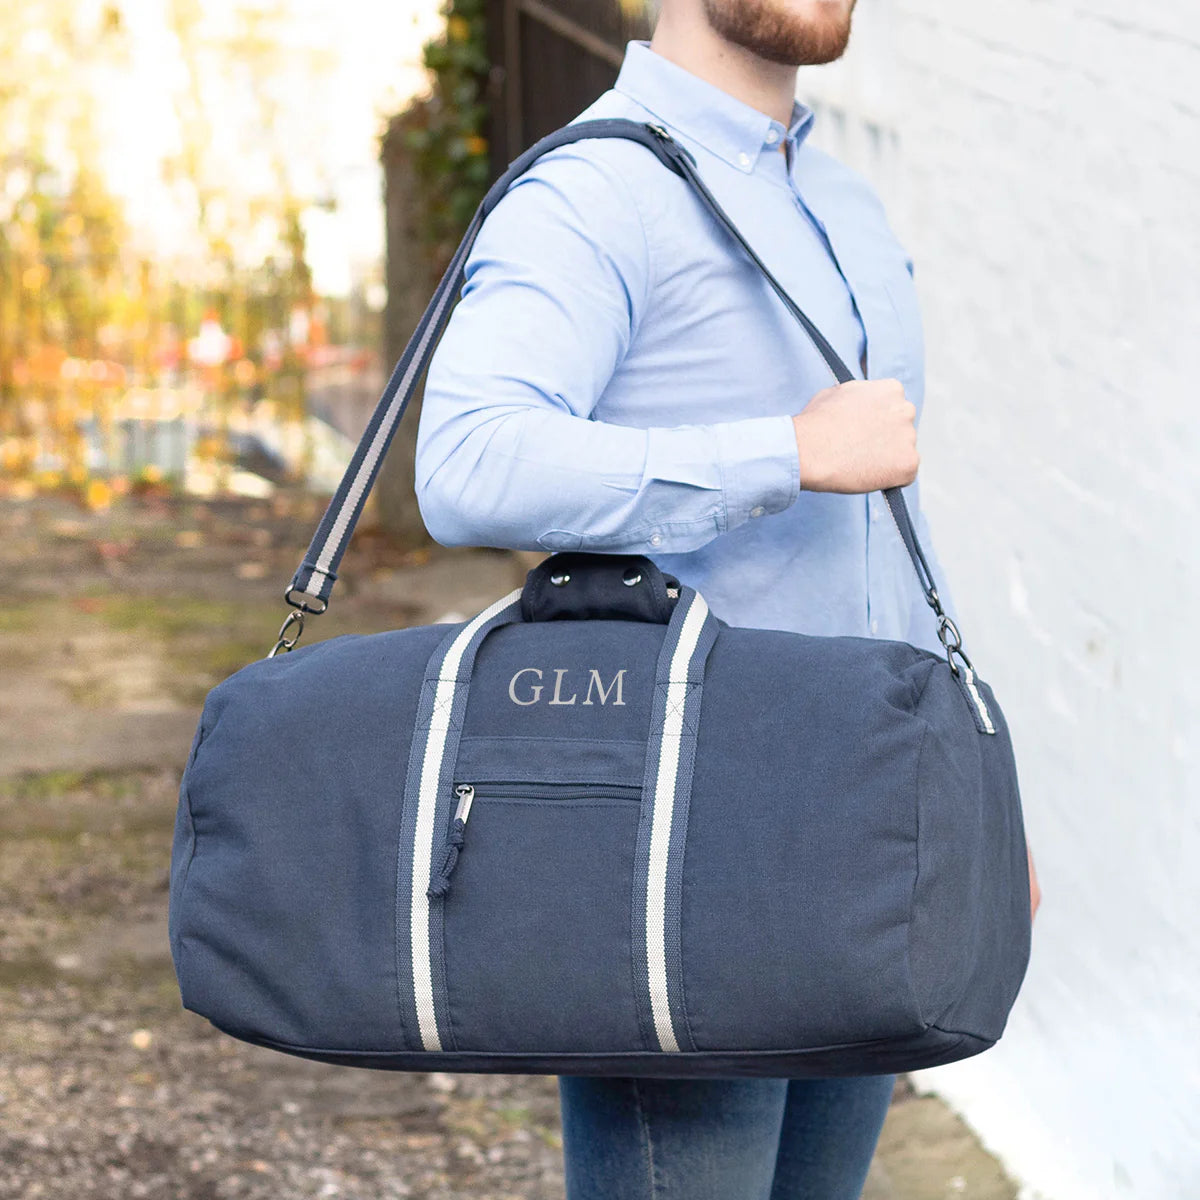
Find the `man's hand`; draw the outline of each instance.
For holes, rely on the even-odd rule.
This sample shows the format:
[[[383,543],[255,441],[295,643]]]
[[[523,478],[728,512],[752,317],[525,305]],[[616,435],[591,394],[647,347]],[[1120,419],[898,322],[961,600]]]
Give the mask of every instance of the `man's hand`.
[[[1035,916],[1041,900],[1041,892],[1037,877],[1031,850],[1027,843],[1028,873],[1029,871],[1031,923]]]
[[[800,485],[806,490],[845,493],[866,493],[889,487],[907,485],[915,479],[920,461],[916,447],[915,406],[905,398],[903,386],[897,379],[855,380],[819,391],[793,420],[800,462]]]

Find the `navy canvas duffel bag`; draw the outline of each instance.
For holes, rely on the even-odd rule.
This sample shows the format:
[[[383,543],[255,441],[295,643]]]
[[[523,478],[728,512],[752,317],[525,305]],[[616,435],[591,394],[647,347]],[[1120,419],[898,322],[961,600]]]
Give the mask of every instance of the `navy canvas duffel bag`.
[[[944,656],[897,641],[732,627],[710,612],[702,596],[643,557],[568,553],[547,558],[517,589],[468,621],[337,638],[293,650],[306,614],[325,610],[340,559],[390,438],[444,325],[478,226],[510,182],[547,149],[582,137],[619,136],[641,141],[689,184],[752,255],[696,175],[689,156],[661,130],[620,120],[568,125],[517,160],[487,196],[410,343],[287,596],[293,607],[272,656],[241,670],[209,694],[182,783],[171,868],[170,939],[184,1004],[235,1037],[310,1058],[380,1069],[623,1075],[804,1077],[888,1073],[952,1062],[987,1049],[1000,1036],[1026,970],[1030,935],[1029,879],[1016,771],[1008,728],[990,687],[976,675],[941,604],[899,490],[885,493],[938,625]],[[769,280],[843,382],[851,373],[774,280]]]

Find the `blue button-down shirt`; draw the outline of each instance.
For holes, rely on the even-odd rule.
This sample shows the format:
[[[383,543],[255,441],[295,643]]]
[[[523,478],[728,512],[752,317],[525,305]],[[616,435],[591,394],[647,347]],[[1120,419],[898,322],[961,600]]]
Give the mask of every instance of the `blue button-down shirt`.
[[[700,591],[718,616],[735,625],[900,639],[937,650],[934,622],[883,497],[802,491],[792,416],[834,379],[803,331],[683,181],[635,142],[586,140],[549,153],[514,185],[488,218],[467,263],[465,288],[429,370],[417,443],[417,497],[428,530],[441,543],[532,549],[641,553]],[[622,117],[662,124],[695,155],[703,178],[761,257],[853,370],[901,380],[919,415],[923,397],[922,331],[909,258],[889,227],[877,194],[860,175],[807,143],[813,112],[796,102],[787,128],[634,41],[615,85],[579,117]],[[945,602],[949,599],[914,485],[904,489]]]

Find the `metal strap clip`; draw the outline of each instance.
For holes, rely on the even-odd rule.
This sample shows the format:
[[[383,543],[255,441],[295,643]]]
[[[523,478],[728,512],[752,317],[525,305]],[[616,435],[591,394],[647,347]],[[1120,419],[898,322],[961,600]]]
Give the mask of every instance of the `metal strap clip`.
[[[280,651],[289,652],[296,646],[302,636],[305,620],[305,612],[297,608],[289,613],[285,619],[278,633],[276,642],[267,657],[273,659]],[[294,635],[289,638],[286,633],[292,626],[296,627]]]

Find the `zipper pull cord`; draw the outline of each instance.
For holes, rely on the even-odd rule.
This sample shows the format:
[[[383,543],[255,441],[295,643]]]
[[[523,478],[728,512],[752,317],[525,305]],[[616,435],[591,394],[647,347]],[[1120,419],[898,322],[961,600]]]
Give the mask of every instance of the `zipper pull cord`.
[[[470,785],[459,785],[455,790],[458,802],[451,830],[447,838],[446,849],[441,869],[431,880],[426,894],[431,898],[443,897],[449,892],[450,878],[457,864],[460,852],[464,844],[465,826],[474,797],[474,788]]]

